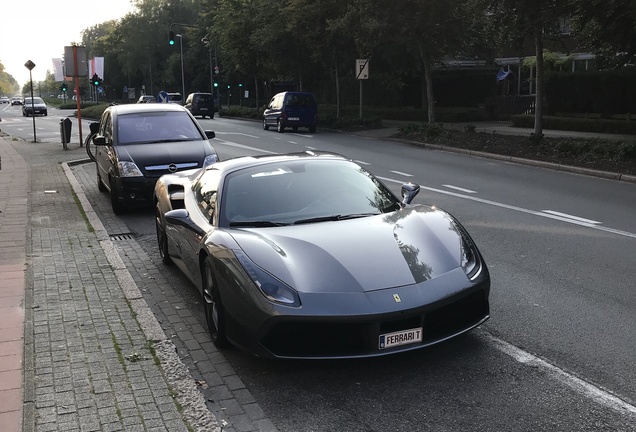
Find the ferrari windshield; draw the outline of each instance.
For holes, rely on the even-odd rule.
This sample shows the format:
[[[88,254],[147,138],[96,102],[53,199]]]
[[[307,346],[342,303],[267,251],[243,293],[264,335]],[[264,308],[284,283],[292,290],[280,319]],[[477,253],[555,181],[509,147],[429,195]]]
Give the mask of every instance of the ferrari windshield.
[[[171,111],[159,111],[157,112],[142,112],[119,115],[117,118],[118,145],[164,142],[201,140],[204,139],[192,119],[187,112]]]
[[[221,221],[223,225],[236,226],[278,226],[287,224],[314,223],[349,219],[353,217],[361,217],[393,211],[401,207],[399,200],[382,184],[369,173],[353,162],[342,160],[313,160],[286,161],[254,166],[228,175],[224,185]]]

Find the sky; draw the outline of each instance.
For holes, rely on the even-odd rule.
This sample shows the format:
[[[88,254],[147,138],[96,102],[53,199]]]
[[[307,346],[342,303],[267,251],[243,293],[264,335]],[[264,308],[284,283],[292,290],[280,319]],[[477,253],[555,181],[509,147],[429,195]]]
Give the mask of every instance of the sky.
[[[81,33],[84,29],[109,20],[118,19],[135,10],[129,0],[109,0],[105,1],[73,0],[56,1],[52,0],[1,0],[2,25],[0,27],[0,62],[4,65],[5,69],[19,84],[20,88],[29,81],[29,69],[23,65],[30,59],[36,65],[31,71],[34,82],[45,80],[47,70],[53,73],[52,58],[64,58],[64,46],[69,46],[74,42],[81,43]],[[99,6],[96,10],[95,5]]]

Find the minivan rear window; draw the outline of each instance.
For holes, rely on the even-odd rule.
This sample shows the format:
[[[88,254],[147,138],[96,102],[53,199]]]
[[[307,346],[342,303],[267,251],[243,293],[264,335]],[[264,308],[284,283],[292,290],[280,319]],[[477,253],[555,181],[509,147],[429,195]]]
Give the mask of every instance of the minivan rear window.
[[[212,96],[209,94],[201,94],[199,95],[195,95],[194,100],[195,103],[212,103]]]
[[[288,94],[287,96],[288,98],[286,106],[289,107],[301,107],[306,108],[315,106],[315,100],[311,94]]]

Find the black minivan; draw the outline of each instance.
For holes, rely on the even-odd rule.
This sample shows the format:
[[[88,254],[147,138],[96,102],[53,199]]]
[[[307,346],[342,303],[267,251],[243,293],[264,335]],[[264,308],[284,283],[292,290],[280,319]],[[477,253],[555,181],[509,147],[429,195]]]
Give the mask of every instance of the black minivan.
[[[276,126],[278,132],[284,132],[284,128],[291,128],[296,132],[300,126],[308,128],[310,133],[315,133],[317,124],[317,105],[315,97],[312,93],[304,92],[283,92],[275,95],[270,102],[263,115],[263,129],[268,130],[270,126]]]
[[[198,92],[189,94],[186,100],[185,107],[195,116],[201,116],[201,118],[205,118],[207,115],[210,119],[214,118],[215,107],[213,95],[210,93],[205,93]]]

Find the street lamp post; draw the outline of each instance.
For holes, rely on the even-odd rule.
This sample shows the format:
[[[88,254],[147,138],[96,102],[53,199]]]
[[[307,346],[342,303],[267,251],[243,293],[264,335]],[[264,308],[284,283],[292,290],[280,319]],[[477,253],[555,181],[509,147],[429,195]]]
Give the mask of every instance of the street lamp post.
[[[182,85],[182,103],[183,103],[185,96],[186,98],[185,89],[184,75],[183,56],[183,47],[182,43],[183,37],[181,34],[177,34],[174,36],[179,37],[180,41],[180,49],[181,65]]]
[[[213,70],[212,61],[212,44],[208,34],[200,40],[205,44],[206,44],[209,50],[210,74],[210,79],[211,93],[214,100],[215,96],[214,83],[214,78],[213,80],[214,75],[218,69],[217,59],[216,52],[216,45],[214,49],[215,68]]]

